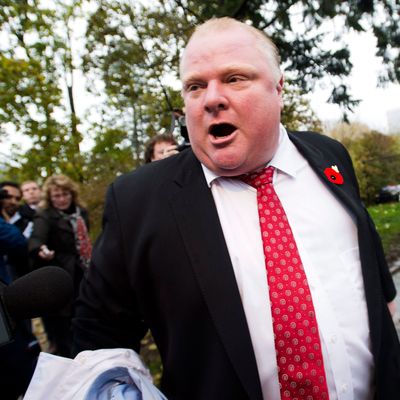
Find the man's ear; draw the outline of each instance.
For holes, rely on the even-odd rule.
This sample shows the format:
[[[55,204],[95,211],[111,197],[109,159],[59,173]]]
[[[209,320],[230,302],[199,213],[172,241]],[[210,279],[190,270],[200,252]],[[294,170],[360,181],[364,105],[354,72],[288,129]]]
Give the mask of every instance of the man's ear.
[[[283,108],[283,89],[284,79],[283,74],[282,74],[276,86],[278,96],[280,97],[280,103],[281,111]]]
[[[277,83],[276,87],[279,95],[281,95],[283,90],[284,79],[283,74],[282,74],[278,82]]]

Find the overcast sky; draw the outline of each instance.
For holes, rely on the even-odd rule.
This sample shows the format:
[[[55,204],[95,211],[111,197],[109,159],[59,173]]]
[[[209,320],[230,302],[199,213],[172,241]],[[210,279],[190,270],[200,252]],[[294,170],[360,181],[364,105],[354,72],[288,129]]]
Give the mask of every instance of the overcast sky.
[[[378,73],[382,66],[380,59],[375,56],[376,48],[375,46],[376,40],[372,33],[367,32],[360,34],[349,34],[347,38],[351,52],[351,60],[353,64],[353,70],[351,76],[348,80],[351,87],[351,92],[355,98],[363,100],[355,110],[354,114],[350,114],[350,120],[365,123],[370,127],[384,133],[388,133],[388,126],[387,113],[396,109],[400,114],[400,84],[390,84],[383,88],[377,88],[377,79]],[[310,97],[311,101],[311,105],[321,120],[335,120],[340,118],[340,111],[338,106],[330,104],[326,101],[329,96],[329,91],[318,88]]]

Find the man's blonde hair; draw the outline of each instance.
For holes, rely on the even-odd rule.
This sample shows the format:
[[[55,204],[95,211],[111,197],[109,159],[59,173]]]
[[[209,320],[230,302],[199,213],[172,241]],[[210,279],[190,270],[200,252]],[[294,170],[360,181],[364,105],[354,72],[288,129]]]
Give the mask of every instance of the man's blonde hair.
[[[229,17],[224,17],[220,18],[213,18],[196,27],[186,46],[187,48],[194,37],[200,35],[212,32],[216,33],[226,31],[233,28],[240,28],[250,33],[256,39],[256,45],[261,52],[265,54],[267,62],[271,68],[274,78],[278,81],[281,77],[282,74],[280,68],[280,58],[278,49],[269,37],[262,31],[252,26]],[[180,71],[182,77],[182,61],[184,57],[185,49],[182,54],[180,65]]]

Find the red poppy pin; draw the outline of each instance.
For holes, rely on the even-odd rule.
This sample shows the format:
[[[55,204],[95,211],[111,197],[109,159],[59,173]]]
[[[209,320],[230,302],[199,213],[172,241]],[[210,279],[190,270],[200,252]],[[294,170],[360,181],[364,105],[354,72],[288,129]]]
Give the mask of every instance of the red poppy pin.
[[[329,181],[336,184],[340,185],[344,183],[344,181],[343,177],[339,171],[338,167],[335,165],[325,169],[324,172]]]

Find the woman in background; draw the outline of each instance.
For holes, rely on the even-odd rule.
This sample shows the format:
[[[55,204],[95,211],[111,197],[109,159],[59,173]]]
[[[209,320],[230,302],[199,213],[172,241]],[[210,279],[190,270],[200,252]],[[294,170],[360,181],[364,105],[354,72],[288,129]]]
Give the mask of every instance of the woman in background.
[[[29,243],[29,251],[34,260],[35,268],[46,265],[52,265],[61,267],[69,273],[72,279],[74,287],[74,295],[69,305],[54,315],[44,317],[43,320],[53,353],[66,357],[70,357],[71,343],[70,325],[73,312],[74,300],[78,297],[79,286],[85,272],[89,265],[91,253],[91,245],[88,233],[89,224],[87,211],[83,208],[79,198],[77,184],[65,175],[53,175],[46,180],[43,186],[43,199],[39,205],[38,211],[34,219],[33,231]]]

